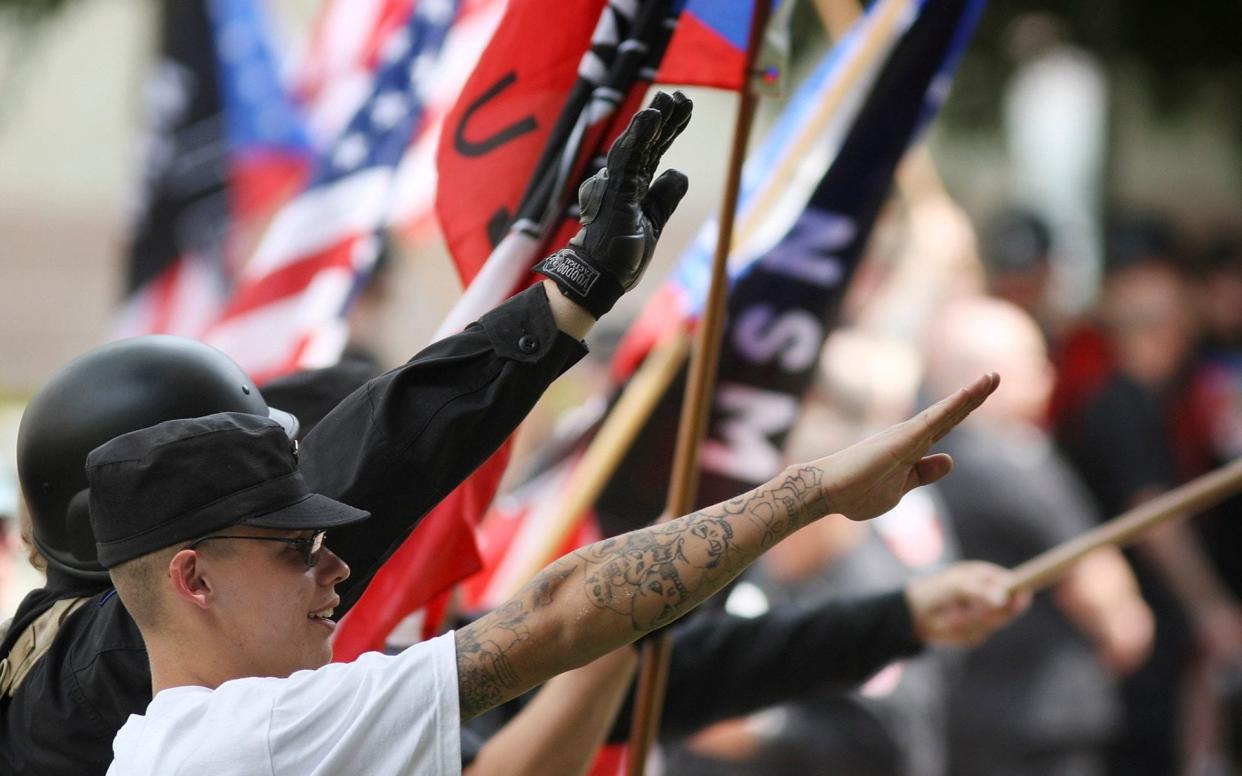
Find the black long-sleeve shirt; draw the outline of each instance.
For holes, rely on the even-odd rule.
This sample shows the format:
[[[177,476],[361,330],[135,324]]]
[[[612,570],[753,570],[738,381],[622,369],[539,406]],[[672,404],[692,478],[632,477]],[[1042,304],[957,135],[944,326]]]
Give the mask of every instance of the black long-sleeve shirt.
[[[312,430],[302,445],[301,469],[312,490],[372,512],[364,525],[331,532],[331,548],[351,566],[354,574],[337,588],[342,600],[338,617],[355,602],[376,570],[418,523],[419,519],[477,467],[522,420],[549,383],[586,353],[583,344],[557,330],[542,286],[534,286],[488,314],[464,332],[428,347],[407,363],[379,377],[352,394]],[[0,697],[0,773],[78,776],[104,773],[112,759],[112,739],[130,714],[142,713],[151,699],[151,677],[141,634],[113,591],[51,570],[45,587],[30,593],[20,606],[0,653],[5,655],[26,626],[59,599],[84,596],[90,600],[66,619],[52,644],[11,697]]]
[[[892,660],[920,652],[922,645],[915,634],[903,591],[830,599],[814,607],[778,606],[755,618],[743,618],[715,608],[704,611],[673,627],[669,678],[660,731],[663,737],[682,737],[716,721],[751,713],[766,707],[832,689],[851,690]],[[621,712],[613,735],[627,735],[632,695]]]

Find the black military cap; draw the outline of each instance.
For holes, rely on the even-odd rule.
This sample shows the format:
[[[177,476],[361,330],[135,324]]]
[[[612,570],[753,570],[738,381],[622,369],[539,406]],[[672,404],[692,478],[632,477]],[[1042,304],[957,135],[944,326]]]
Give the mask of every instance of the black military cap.
[[[101,565],[108,569],[133,558],[237,524],[294,530],[323,529],[363,520],[370,514],[310,491],[297,467],[297,448],[280,425],[271,419],[245,413],[220,413],[198,418],[173,420],[117,437],[90,452],[86,466],[90,489],[90,515]]]

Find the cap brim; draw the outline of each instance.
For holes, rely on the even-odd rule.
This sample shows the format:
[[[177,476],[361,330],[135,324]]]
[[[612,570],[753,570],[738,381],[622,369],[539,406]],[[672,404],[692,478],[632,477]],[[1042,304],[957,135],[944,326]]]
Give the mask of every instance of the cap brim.
[[[287,436],[291,439],[296,439],[300,428],[300,424],[298,418],[294,415],[288,412],[268,406],[268,417],[278,423],[284,430]]]
[[[332,528],[357,522],[370,517],[370,513],[350,506],[319,494],[310,494],[290,505],[268,513],[240,521],[243,524],[258,527],[299,530]]]

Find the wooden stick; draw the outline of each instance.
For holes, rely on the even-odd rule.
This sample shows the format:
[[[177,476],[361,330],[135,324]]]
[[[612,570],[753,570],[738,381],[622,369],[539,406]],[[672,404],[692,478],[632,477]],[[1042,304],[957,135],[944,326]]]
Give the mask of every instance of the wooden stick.
[[[863,14],[862,6],[859,0],[814,0],[813,4],[826,31],[834,44],[842,38],[848,30]]]
[[[718,231],[705,310],[698,323],[679,425],[668,497],[664,513],[658,522],[663,522],[691,511],[697,493],[700,444],[705,434],[713,398],[728,291],[727,262],[731,247],[743,165],[758,98],[748,84],[744,82],[737,109],[731,152],[719,217]],[[643,776],[647,758],[659,727],[667,680],[670,646],[668,632],[663,632],[644,645],[627,756],[628,776]],[[765,0],[753,3],[746,57],[745,78],[749,81],[766,27],[771,5]]]
[[[1139,540],[1143,534],[1161,524],[1190,515],[1218,502],[1242,489],[1242,459],[1238,459],[1171,490],[1087,532],[1034,557],[1013,569],[1015,579],[1010,585],[1011,592],[1042,589],[1058,581],[1074,563],[1093,551],[1105,546],[1122,547]]]

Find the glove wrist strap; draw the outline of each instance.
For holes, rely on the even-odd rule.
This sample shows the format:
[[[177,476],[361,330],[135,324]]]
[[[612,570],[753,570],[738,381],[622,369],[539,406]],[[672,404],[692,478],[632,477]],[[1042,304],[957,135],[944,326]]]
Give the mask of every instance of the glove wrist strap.
[[[597,320],[610,310],[625,291],[611,275],[603,271],[583,253],[571,247],[567,247],[546,258],[534,267],[534,271],[554,280],[564,295],[585,309]]]

